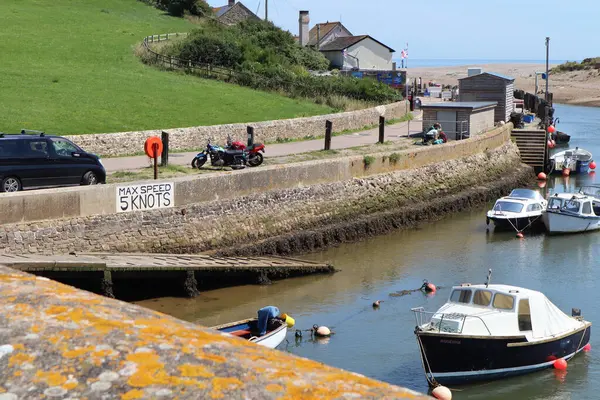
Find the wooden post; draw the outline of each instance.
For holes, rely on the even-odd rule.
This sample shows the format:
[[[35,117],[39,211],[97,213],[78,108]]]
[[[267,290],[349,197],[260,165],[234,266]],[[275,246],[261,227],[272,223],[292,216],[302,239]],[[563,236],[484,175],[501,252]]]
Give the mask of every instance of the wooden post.
[[[111,271],[105,270],[103,273],[103,278],[101,282],[101,290],[103,295],[110,298],[115,298],[113,290],[113,284]]]
[[[385,118],[384,116],[380,116],[379,119],[379,143],[382,144],[384,143],[385,125]]]
[[[330,150],[331,146],[332,125],[332,122],[328,120],[327,119],[326,124],[325,139],[325,143],[324,150]]]
[[[153,152],[154,158],[153,156],[154,162],[154,179],[157,180],[158,178],[158,145],[159,144],[155,143],[153,145]]]
[[[161,138],[163,145],[163,150],[161,156],[161,166],[165,167],[168,165],[169,145],[169,133],[162,130],[161,134]]]
[[[254,128],[251,126],[247,126],[247,147],[250,148],[254,143]]]

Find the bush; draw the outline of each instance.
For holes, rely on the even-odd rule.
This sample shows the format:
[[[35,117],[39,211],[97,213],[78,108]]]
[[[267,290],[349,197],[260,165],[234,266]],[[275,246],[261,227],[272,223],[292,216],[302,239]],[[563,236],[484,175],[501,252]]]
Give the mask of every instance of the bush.
[[[197,33],[192,35],[180,44],[178,57],[200,63],[206,63],[231,68],[237,67],[242,60],[242,52],[237,44],[220,37],[203,35]]]
[[[138,0],[167,12],[173,16],[182,17],[186,11],[193,15],[204,17],[211,16],[213,13],[212,8],[203,0]]]

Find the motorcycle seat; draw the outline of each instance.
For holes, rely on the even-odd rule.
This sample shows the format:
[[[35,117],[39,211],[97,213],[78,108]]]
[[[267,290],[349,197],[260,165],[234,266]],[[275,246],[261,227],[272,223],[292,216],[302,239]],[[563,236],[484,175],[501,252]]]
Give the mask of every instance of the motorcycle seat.
[[[248,150],[253,150],[257,148],[259,148],[263,146],[265,146],[261,143],[256,143],[251,146],[250,146]]]

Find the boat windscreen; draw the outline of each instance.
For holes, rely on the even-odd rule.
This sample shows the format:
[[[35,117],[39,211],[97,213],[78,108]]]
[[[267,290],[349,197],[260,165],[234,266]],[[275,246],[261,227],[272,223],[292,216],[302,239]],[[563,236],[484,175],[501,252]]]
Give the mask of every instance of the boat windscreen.
[[[515,189],[510,193],[509,197],[518,198],[536,199],[539,197],[539,193],[529,189]]]
[[[502,201],[498,201],[495,205],[494,207],[494,211],[499,211],[507,212],[520,213],[522,210],[524,205],[522,204],[511,202]]]
[[[578,211],[579,213],[580,205],[581,205],[579,201],[571,200],[567,200],[569,201],[566,201],[563,207],[565,210],[577,213]]]
[[[549,199],[548,208],[551,209],[557,209],[561,208],[563,203],[563,199],[554,197],[553,197]]]

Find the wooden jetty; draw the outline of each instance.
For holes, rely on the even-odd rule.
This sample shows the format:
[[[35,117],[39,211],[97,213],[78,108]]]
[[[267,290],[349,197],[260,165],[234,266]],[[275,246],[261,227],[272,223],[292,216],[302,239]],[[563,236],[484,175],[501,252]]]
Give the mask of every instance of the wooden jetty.
[[[314,274],[322,274],[336,272],[332,265],[284,257],[221,257],[199,254],[189,255],[125,253],[78,253],[65,255],[0,254],[0,264],[18,270],[44,276],[103,294],[109,297],[115,297],[114,290],[115,281],[119,281],[125,288],[127,284],[144,287],[144,282],[152,281],[152,290],[174,284],[184,289],[187,296],[193,297],[199,294],[198,280],[213,287],[252,283],[257,284],[270,284],[271,280]]]
[[[524,163],[533,167],[539,172],[545,169],[548,159],[548,149],[545,130],[536,129],[512,129],[511,138],[515,141],[521,155],[521,159]]]

